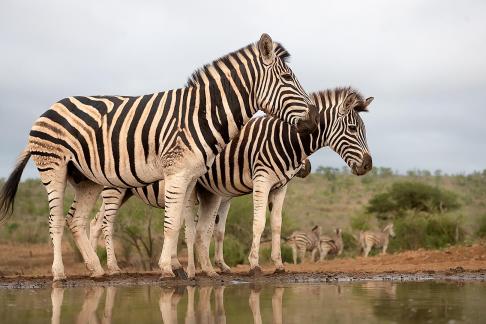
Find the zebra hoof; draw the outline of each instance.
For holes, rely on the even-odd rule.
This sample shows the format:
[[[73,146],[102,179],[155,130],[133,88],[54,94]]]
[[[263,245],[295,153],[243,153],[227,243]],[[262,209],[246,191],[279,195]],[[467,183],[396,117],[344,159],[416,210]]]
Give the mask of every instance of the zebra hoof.
[[[250,268],[249,275],[255,277],[262,276],[263,274],[263,273],[262,269],[258,266],[255,267],[251,269]]]
[[[174,269],[174,273],[176,278],[181,279],[188,279],[188,277],[186,273],[183,268],[177,268],[179,269]]]
[[[276,268],[274,272],[274,274],[282,274],[286,272],[284,268]]]
[[[175,276],[175,274],[171,271],[173,270],[165,270],[167,271],[162,271],[160,276],[159,279],[161,280],[170,278],[174,278]]]

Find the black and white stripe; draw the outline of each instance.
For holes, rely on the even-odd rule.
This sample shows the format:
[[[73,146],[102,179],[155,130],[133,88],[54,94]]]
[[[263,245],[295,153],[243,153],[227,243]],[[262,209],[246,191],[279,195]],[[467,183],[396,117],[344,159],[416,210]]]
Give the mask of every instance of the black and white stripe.
[[[164,245],[159,264],[163,275],[173,276],[170,255],[175,245],[182,222],[182,212],[196,181],[212,163],[214,158],[239,131],[255,112],[260,109],[293,125],[298,131],[309,132],[315,129],[317,113],[310,98],[304,91],[285,62],[289,53],[279,44],[274,42],[265,33],[258,42],[221,58],[195,72],[184,88],[135,97],[123,96],[109,96],[71,97],[63,99],[56,103],[37,120],[31,130],[27,148],[0,195],[0,212],[5,216],[11,209],[17,185],[25,162],[31,157],[39,171],[41,180],[46,188],[50,207],[49,230],[54,247],[53,280],[65,279],[61,250],[61,244],[64,219],[62,204],[67,179],[75,189],[75,201],[68,216],[67,221],[87,266],[93,276],[101,276],[103,271],[98,258],[89,243],[85,229],[87,216],[104,186],[127,188],[144,186],[159,180],[165,179],[165,196]]]
[[[315,263],[315,256],[319,249],[320,245],[321,227],[319,226],[314,226],[310,232],[296,231],[291,234],[287,241],[292,249],[293,259],[294,264],[297,264],[297,257],[299,257],[302,263],[304,262],[306,251],[311,251],[311,261]]]
[[[320,238],[319,251],[320,257],[320,261],[323,261],[327,255],[341,255],[344,248],[344,244],[342,236],[342,230],[337,227],[332,235],[321,235]]]

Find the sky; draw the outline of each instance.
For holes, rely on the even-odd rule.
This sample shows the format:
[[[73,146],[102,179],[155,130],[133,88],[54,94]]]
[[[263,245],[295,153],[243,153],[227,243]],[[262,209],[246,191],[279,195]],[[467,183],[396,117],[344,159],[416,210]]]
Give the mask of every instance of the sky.
[[[367,129],[368,143],[375,166],[386,166],[403,173],[411,169],[442,170],[447,173],[467,173],[486,168],[486,1],[411,0],[337,1],[173,1],[93,1],[47,0],[41,1],[1,0],[0,8],[0,178],[9,176],[18,155],[26,145],[29,131],[34,121],[57,100],[73,95],[139,95],[181,87],[195,69],[221,56],[258,40],[263,31],[282,43],[292,55],[290,66],[307,92],[342,86],[353,86],[365,96],[375,97],[368,113],[363,116]],[[313,167],[322,166],[341,167],[345,165],[337,154],[328,149],[322,149],[311,157]],[[29,163],[23,177],[38,177],[35,168]]]

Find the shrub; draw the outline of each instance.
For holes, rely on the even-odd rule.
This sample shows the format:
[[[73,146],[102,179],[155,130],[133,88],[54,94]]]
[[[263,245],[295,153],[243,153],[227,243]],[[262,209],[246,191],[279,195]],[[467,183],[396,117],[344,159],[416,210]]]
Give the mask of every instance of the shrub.
[[[458,201],[458,197],[455,193],[437,188],[429,185],[417,182],[398,182],[393,184],[391,188],[386,192],[375,195],[369,202],[367,208],[367,212],[376,214],[379,219],[385,220],[391,218],[391,216],[402,216],[406,211],[410,211],[430,213],[441,213],[458,209],[460,205]]]
[[[478,222],[476,235],[481,238],[486,238],[486,214],[485,214],[480,217]]]
[[[356,231],[362,231],[369,230],[370,228],[370,224],[372,220],[372,215],[368,214],[356,214],[358,215],[354,215],[351,219],[351,228]]]
[[[442,248],[456,243],[464,239],[464,230],[462,224],[462,217],[449,214],[436,214],[432,215],[414,214],[408,214],[394,222],[394,229],[397,237],[390,238],[390,251],[408,250],[412,250],[420,248],[426,248],[431,249]]]

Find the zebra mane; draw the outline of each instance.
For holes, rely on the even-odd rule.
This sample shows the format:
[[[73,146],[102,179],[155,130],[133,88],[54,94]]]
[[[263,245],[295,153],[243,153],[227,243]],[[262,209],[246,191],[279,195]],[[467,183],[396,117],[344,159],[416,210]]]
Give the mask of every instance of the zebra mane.
[[[249,50],[252,53],[258,53],[257,45],[254,42],[240,49],[230,53],[215,60],[213,62],[195,70],[188,79],[186,83],[186,87],[191,87],[199,85],[201,81],[205,75],[209,74],[209,68],[217,66],[220,62],[224,64],[232,71],[234,70],[234,67],[230,60],[231,57],[237,56],[237,54],[245,52],[245,50]],[[280,58],[283,62],[287,63],[290,57],[290,53],[278,42],[274,42],[275,46],[275,53],[276,57]]]
[[[319,101],[326,102],[329,97],[335,97],[344,99],[348,94],[354,94],[358,102],[362,103],[355,106],[354,109],[357,112],[369,112],[365,104],[365,99],[361,93],[357,90],[349,86],[347,87],[339,87],[332,89],[328,89],[315,92],[311,93],[311,96],[314,101]]]

